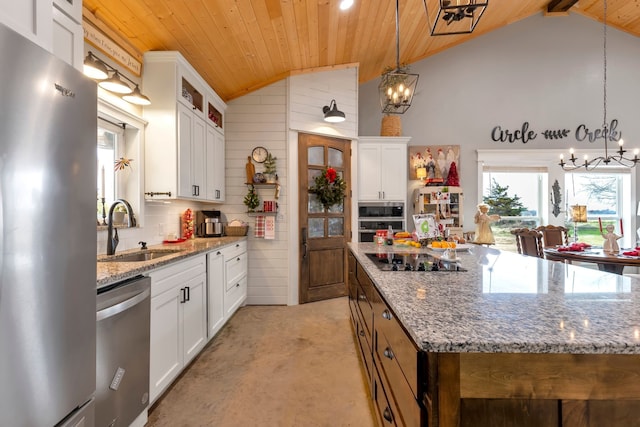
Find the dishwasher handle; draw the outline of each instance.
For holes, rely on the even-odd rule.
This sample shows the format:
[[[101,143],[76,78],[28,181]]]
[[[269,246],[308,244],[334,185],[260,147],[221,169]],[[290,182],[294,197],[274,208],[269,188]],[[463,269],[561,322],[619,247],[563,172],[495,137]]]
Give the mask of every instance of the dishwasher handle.
[[[138,304],[143,301],[150,296],[150,289],[146,289],[141,292],[126,300],[112,306],[107,307],[99,311],[98,310],[96,314],[97,322],[113,316],[122,312]]]

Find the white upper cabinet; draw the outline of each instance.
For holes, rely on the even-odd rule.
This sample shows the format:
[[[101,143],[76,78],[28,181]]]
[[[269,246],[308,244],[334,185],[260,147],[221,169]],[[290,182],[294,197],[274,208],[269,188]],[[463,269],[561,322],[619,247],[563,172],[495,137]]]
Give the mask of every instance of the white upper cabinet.
[[[396,137],[360,137],[358,144],[358,201],[405,201],[407,192],[407,185],[408,181],[407,174],[408,167],[407,146],[410,138]]]
[[[0,0],[0,22],[42,47],[76,68],[82,71],[83,53],[82,6],[81,0],[56,0],[52,1],[36,0]]]
[[[52,45],[51,41],[52,27],[52,5],[51,1],[34,0],[0,0],[0,22],[34,42],[47,50],[51,50]]]
[[[143,92],[153,100],[151,105],[144,107],[143,114],[150,124],[146,127],[145,150],[145,194],[148,199],[185,199],[215,202],[224,202],[224,137],[209,116],[209,103],[214,101],[218,112],[223,112],[226,106],[181,55],[177,52],[147,52],[144,56]],[[222,125],[222,113],[216,120]]]

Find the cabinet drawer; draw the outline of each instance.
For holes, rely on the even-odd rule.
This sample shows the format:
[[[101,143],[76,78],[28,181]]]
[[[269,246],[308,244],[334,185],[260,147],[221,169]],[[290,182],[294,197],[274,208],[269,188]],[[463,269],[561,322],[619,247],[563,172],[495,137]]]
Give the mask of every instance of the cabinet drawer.
[[[175,287],[177,283],[183,283],[201,274],[206,274],[206,255],[200,255],[188,259],[184,261],[171,264],[166,267],[151,271],[147,275],[152,278],[151,291],[151,298]]]
[[[376,290],[373,301],[374,319],[374,323],[379,335],[378,347],[383,346],[381,336],[384,336],[389,346],[393,349],[394,359],[411,389],[414,396],[417,396],[418,390],[417,384],[418,372],[418,351],[410,337],[405,332],[396,318],[394,313],[389,309]],[[379,350],[384,351],[384,347]]]
[[[227,259],[237,256],[242,253],[247,253],[247,240],[242,240],[244,241],[239,241],[233,244],[221,248],[222,252]]]
[[[224,310],[226,316],[230,315],[241,305],[244,300],[246,296],[247,288],[247,280],[246,275],[239,280],[233,283],[233,286],[229,287],[225,292],[224,301]]]
[[[356,323],[354,331],[357,339],[358,347],[360,351],[362,358],[366,376],[367,378],[367,387],[371,387],[372,370],[374,369],[373,364],[373,357],[371,348],[366,338],[366,333],[363,327],[361,319],[358,317],[355,323]]]
[[[227,279],[226,288],[228,290],[235,285],[241,277],[246,276],[247,268],[247,253],[245,252],[233,257],[228,260],[225,256],[226,281]]]
[[[380,375],[384,376],[391,389],[397,406],[400,412],[398,415],[406,426],[420,426],[421,410],[415,394],[411,389],[407,381],[395,355],[395,349],[389,342],[384,335],[378,332],[377,336],[378,340],[375,350],[376,356],[375,360],[379,363],[380,368]]]
[[[388,384],[385,384],[383,378],[379,375],[378,371],[374,366],[373,370],[372,383],[372,395],[378,424],[384,427],[389,427],[398,425],[402,425],[401,421],[396,422],[396,415],[398,412],[393,401],[390,397]]]

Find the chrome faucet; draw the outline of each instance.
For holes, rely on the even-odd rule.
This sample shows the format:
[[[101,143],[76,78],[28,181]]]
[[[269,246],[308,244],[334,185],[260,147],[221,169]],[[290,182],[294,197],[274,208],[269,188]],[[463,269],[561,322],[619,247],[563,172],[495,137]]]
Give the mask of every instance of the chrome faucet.
[[[135,227],[136,223],[135,218],[133,214],[133,210],[129,202],[123,199],[117,199],[111,205],[108,213],[107,242],[107,255],[113,255],[119,242],[119,236],[118,238],[117,228],[113,228],[113,216],[114,208],[120,203],[124,205],[127,211],[128,227]]]

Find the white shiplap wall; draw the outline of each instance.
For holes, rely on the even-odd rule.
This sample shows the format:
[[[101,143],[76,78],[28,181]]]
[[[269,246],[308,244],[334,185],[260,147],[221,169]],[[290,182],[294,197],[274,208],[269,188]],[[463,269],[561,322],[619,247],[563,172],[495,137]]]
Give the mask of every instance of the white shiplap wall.
[[[357,67],[296,75],[229,102],[225,120],[226,158],[226,202],[220,207],[228,220],[236,218],[249,222],[251,227],[248,239],[249,261],[248,288],[247,304],[297,304],[298,299],[297,172],[297,130],[353,139],[357,134]],[[259,145],[265,147],[277,157],[278,176],[281,187],[275,240],[255,239],[254,234],[254,219],[247,216],[243,200],[247,190],[245,183],[245,165],[252,149]],[[323,120],[322,106],[330,104],[331,99],[335,99],[339,109],[347,115],[347,121],[335,126],[329,126]],[[262,199],[271,197],[271,190],[259,190]],[[255,170],[260,171],[262,165],[257,165]]]
[[[240,219],[249,223],[250,227],[248,239],[249,262],[247,304],[287,304],[289,281],[288,260],[289,252],[287,245],[288,237],[287,217],[288,205],[287,167],[286,126],[286,100],[287,86],[284,80],[229,102],[225,117],[226,161],[226,202],[219,207],[225,214],[227,220]],[[246,215],[247,207],[242,203],[247,192],[245,166],[252,150],[255,146],[263,146],[277,158],[277,171],[281,188],[279,200],[279,213],[276,219],[276,238],[272,241],[254,237],[255,218]],[[273,200],[274,189],[257,189],[261,200]],[[259,173],[264,167],[260,164],[254,164]]]
[[[289,181],[291,208],[289,225],[291,230],[289,245],[291,249],[289,264],[292,279],[289,291],[289,304],[297,304],[298,300],[299,272],[298,273],[299,245],[297,208],[299,201],[297,186],[298,132],[304,132],[339,137],[351,140],[357,139],[358,121],[358,67],[349,67],[344,69],[325,71],[294,76],[289,78],[289,131],[288,135],[290,180]],[[332,124],[324,122],[323,106],[328,106],[334,98],[339,110],[345,113],[346,119],[343,123]],[[356,157],[352,155],[352,170],[355,161]]]

